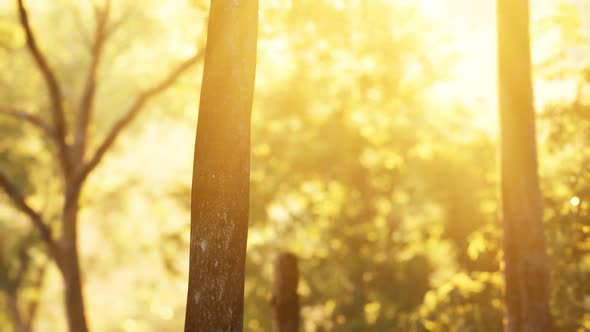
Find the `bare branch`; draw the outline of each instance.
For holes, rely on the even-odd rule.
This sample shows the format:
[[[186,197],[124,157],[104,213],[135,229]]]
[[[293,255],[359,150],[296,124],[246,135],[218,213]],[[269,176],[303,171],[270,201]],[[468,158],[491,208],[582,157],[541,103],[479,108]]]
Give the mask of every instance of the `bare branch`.
[[[16,207],[19,210],[27,215],[40,233],[41,237],[48,247],[50,255],[54,257],[59,266],[59,257],[57,244],[56,244],[51,233],[51,229],[43,222],[42,216],[31,207],[26,202],[18,188],[0,171],[0,187],[7,195]]]
[[[126,4],[125,8],[123,9],[121,14],[117,15],[118,17],[115,18],[115,14],[111,12],[110,18],[105,29],[105,39],[109,39],[130,20],[131,20],[134,15],[137,14],[137,5],[134,1],[133,4]],[[121,42],[110,46],[112,50],[110,50],[112,54],[122,54],[133,44],[128,42]]]
[[[152,98],[162,92],[175,83],[180,76],[191,67],[203,58],[204,54],[202,48],[190,58],[183,62],[163,80],[151,88],[138,95],[135,101],[127,111],[125,115],[117,121],[102,143],[76,179],[78,183],[83,182],[89,174],[100,162],[108,150],[114,143],[119,135],[133,120],[142,109],[145,104]]]
[[[128,5],[125,9],[124,11],[119,18],[115,20],[109,25],[106,28],[105,35],[110,36],[117,30],[127,21],[129,20],[131,16],[135,13],[137,9],[137,5]]]
[[[11,107],[0,107],[0,114],[2,114],[16,118],[24,121],[29,123],[42,130],[46,135],[52,139],[55,139],[55,135],[50,125],[46,123],[43,119],[35,115],[19,109]]]
[[[17,289],[23,282],[24,276],[30,263],[31,263],[31,257],[29,256],[27,251],[28,247],[25,242],[25,244],[19,247],[17,251],[17,252],[20,262],[19,266],[14,277],[15,285],[16,283]]]
[[[54,131],[58,144],[60,160],[62,167],[66,176],[70,174],[71,168],[68,149],[65,140],[67,133],[62,96],[60,87],[55,75],[48,63],[45,56],[38,47],[37,43],[29,22],[27,12],[22,0],[17,0],[19,13],[20,23],[26,35],[27,46],[32,56],[45,81],[48,88],[52,107],[52,112]]]
[[[72,150],[72,155],[76,163],[83,161],[87,143],[88,131],[88,127],[92,117],[94,100],[97,87],[97,77],[102,54],[103,47],[106,37],[106,25],[110,11],[110,0],[107,0],[103,8],[95,8],[94,10],[96,21],[95,34],[93,44],[91,48],[91,60],[84,89],[82,95],[76,129],[74,144]]]

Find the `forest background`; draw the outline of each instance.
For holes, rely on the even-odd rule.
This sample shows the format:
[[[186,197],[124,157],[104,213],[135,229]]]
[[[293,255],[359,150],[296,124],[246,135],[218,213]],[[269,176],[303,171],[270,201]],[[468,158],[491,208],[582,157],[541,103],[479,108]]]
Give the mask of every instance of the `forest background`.
[[[261,1],[256,85],[252,123],[251,205],[247,263],[244,324],[247,331],[270,331],[271,260],[284,249],[300,256],[302,308],[304,331],[490,331],[499,331],[502,319],[501,228],[498,220],[495,17],[494,1],[325,0]],[[91,159],[129,111],[137,110],[90,172],[80,196],[78,215],[80,262],[87,317],[92,331],[177,331],[183,329],[188,263],[190,188],[194,140],[208,1],[131,1],[93,2],[28,0],[28,17],[37,41],[60,86],[66,123],[72,124],[93,90],[85,158]],[[551,304],[557,331],[590,331],[590,147],[590,3],[582,0],[532,0],[531,29],[540,172],[551,277]],[[0,3],[0,170],[54,233],[59,234],[64,192],[58,146],[42,124],[51,118],[52,101],[43,76],[35,65],[20,23],[16,0]],[[37,229],[8,195],[0,195],[0,331],[32,326],[35,331],[66,331],[63,282]],[[65,140],[78,141],[73,132]]]

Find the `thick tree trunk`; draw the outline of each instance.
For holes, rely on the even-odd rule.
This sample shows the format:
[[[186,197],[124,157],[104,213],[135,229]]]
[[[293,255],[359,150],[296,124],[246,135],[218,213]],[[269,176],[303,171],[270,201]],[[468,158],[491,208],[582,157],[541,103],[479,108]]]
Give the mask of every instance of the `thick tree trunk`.
[[[299,298],[297,291],[299,276],[297,257],[290,253],[282,253],[277,258],[274,264],[274,281],[272,289],[272,298],[271,302],[273,310],[272,321],[272,332],[298,332],[300,324],[300,311]]]
[[[250,120],[255,74],[258,12],[258,2],[254,0],[211,1],[206,51],[196,139],[192,190],[190,263],[185,332],[204,331],[235,332],[242,331],[245,260],[249,206]]]
[[[536,141],[530,57],[529,14],[528,0],[497,0],[498,66],[499,77],[498,82],[501,143],[501,185],[504,240],[504,249],[506,292],[506,323],[505,330],[509,332],[547,332],[552,330],[549,306],[548,262],[544,239],[541,196],[539,189],[537,170]]]
[[[77,236],[77,218],[79,209],[77,201],[78,188],[75,195],[70,196],[77,198],[70,199],[64,208],[63,223],[63,231],[60,252],[60,270],[64,279],[66,312],[69,330],[71,332],[87,332],[88,328],[86,318],[81,279],[81,271],[79,263]]]

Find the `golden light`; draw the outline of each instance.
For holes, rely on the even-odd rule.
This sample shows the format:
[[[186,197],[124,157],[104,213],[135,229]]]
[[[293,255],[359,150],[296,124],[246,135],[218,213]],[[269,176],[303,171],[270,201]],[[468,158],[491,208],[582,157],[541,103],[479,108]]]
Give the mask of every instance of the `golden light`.
[[[429,18],[440,18],[444,13],[448,1],[442,0],[420,0],[416,2],[419,9],[423,15]]]
[[[576,196],[573,196],[570,200],[570,204],[575,207],[579,205],[580,203],[580,198]]]
[[[290,216],[288,211],[284,206],[275,203],[270,206],[267,210],[268,215],[271,219],[280,223],[284,223],[290,219]]]
[[[496,69],[496,47],[494,2],[489,0],[474,1],[458,0],[420,0],[415,3],[423,16],[431,20],[442,34],[449,38],[450,47],[456,50],[459,55],[449,67],[450,76],[445,80],[440,81],[433,87],[431,99],[437,103],[461,104],[471,111],[474,127],[482,130],[492,137],[497,135]]]

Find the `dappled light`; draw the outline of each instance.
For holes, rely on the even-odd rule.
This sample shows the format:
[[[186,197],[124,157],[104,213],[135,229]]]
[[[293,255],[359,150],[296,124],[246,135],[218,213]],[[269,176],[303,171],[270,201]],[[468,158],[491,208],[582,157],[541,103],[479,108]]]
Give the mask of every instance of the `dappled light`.
[[[197,330],[211,316],[224,309],[223,331],[281,332],[360,331],[494,331],[527,332],[528,310],[513,307],[513,297],[530,295],[529,288],[513,291],[511,271],[528,271],[531,280],[548,280],[543,304],[555,332],[590,331],[590,55],[590,2],[583,0],[530,0],[529,25],[519,31],[530,31],[529,58],[497,41],[519,37],[511,12],[497,17],[497,4],[504,0],[260,0],[256,35],[253,0],[217,2],[217,12],[207,0],[145,1],[10,0],[0,2],[0,331],[139,332]],[[497,39],[504,22],[515,35]],[[530,75],[508,77],[524,68],[530,60]],[[527,85],[533,94],[527,105]]]

